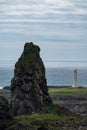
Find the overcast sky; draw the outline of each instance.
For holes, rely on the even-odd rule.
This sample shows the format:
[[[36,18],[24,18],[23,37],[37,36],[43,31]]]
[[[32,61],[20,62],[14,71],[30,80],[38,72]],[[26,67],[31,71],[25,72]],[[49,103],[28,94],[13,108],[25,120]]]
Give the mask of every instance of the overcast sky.
[[[0,0],[0,60],[5,62],[7,60],[13,61],[15,62],[11,62],[14,64],[20,56],[23,50],[24,44],[26,42],[31,42],[31,41],[40,46],[41,50],[41,56],[43,59],[43,61],[87,61],[87,0]],[[52,64],[50,65],[54,65],[56,64]]]

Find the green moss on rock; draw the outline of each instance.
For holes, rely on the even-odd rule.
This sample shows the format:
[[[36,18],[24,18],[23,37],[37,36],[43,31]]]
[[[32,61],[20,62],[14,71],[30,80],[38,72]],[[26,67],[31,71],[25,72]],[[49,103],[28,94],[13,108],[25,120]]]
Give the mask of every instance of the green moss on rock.
[[[60,129],[65,130],[79,130],[81,128],[85,130],[87,126],[86,124],[87,122],[84,117],[78,115],[72,114],[69,113],[65,115],[49,114],[39,114],[38,113],[29,115],[16,116],[9,126],[7,130],[16,130],[14,129],[19,130],[28,130],[26,129],[33,130],[38,130],[38,128],[43,127],[47,129],[48,130],[62,130]]]

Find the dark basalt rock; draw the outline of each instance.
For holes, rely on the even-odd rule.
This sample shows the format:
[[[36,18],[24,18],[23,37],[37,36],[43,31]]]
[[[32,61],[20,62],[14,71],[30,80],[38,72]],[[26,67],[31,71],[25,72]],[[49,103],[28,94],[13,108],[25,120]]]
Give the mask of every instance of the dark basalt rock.
[[[40,48],[32,43],[26,43],[24,47],[24,50],[21,56],[18,60],[16,64],[15,65],[14,76],[11,82],[11,94],[12,92],[11,101],[11,106],[13,110],[14,114],[15,115],[28,114],[26,113],[38,112],[40,111],[42,106],[44,105],[48,105],[52,103],[51,98],[49,97],[47,85],[46,81],[45,72],[45,68],[42,59],[41,59],[39,54],[40,50]]]
[[[10,106],[6,98],[2,95],[0,95],[0,120],[6,120],[11,118],[10,111]]]
[[[6,86],[2,89],[6,90],[10,90],[12,88],[10,86]]]
[[[47,130],[49,129],[42,127],[40,127],[36,130]]]

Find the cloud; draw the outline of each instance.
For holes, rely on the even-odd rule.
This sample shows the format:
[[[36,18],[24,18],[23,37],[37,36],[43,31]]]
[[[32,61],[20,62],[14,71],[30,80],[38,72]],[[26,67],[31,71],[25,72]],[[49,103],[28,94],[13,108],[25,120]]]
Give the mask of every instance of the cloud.
[[[9,55],[14,55],[12,56],[15,60],[15,52],[17,48],[17,46],[22,49],[23,49],[23,44],[27,41],[33,41],[39,45],[41,46],[42,50],[41,54],[42,54],[43,59],[55,59],[65,59],[70,53],[70,55],[73,60],[72,55],[72,53],[74,58],[76,53],[75,50],[78,51],[78,56],[74,59],[80,59],[80,55],[83,59],[86,59],[86,54],[87,48],[86,50],[87,44],[87,16],[87,1],[85,0],[36,0],[8,0],[0,0],[0,31],[1,29],[0,36],[0,47],[3,49],[7,47]],[[14,54],[9,54],[14,51]],[[1,55],[3,54],[0,51]],[[47,56],[44,55],[47,53]],[[62,57],[66,56],[65,57],[65,58]],[[5,58],[6,54],[4,57]]]
[[[34,17],[33,18],[37,16],[39,18],[44,17],[48,14],[52,14],[56,15],[61,14],[87,14],[87,9],[85,8],[77,7],[76,4],[77,2],[66,0],[53,0],[55,1],[51,0],[41,0],[41,1],[39,0],[35,2],[35,0],[27,0],[29,1],[25,0],[27,1],[20,0],[22,1],[18,0],[18,1],[15,0],[15,2],[11,2],[10,0],[9,5],[7,5],[7,1],[5,5],[5,0],[3,4],[1,4],[1,13],[2,11],[4,15],[14,15],[19,16],[28,15],[32,17],[30,18]]]
[[[29,23],[43,23],[41,24],[48,23],[87,23],[87,20],[84,20],[87,14],[87,8],[83,7],[85,6],[87,2],[84,0],[81,3],[81,0],[77,1],[69,0],[37,0],[16,0],[12,1],[8,0],[8,3],[7,0],[1,0],[0,3],[0,22],[4,23],[3,24],[7,22],[9,23],[12,22],[16,23],[20,23],[20,24],[24,22]]]

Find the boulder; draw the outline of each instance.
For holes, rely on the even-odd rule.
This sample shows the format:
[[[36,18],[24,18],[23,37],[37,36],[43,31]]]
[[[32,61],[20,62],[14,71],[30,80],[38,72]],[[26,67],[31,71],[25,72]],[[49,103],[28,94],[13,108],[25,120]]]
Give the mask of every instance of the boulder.
[[[2,88],[5,90],[10,90],[12,88],[10,86],[6,86]]]
[[[24,47],[24,50],[21,56],[18,60],[15,65],[14,76],[11,82],[11,107],[13,111],[14,115],[19,115],[31,113],[35,112],[39,112],[40,111],[42,106],[44,105],[48,105],[52,103],[52,101],[48,93],[47,82],[46,83],[45,68],[42,59],[40,57],[40,49],[39,47],[35,45],[31,42],[32,43],[26,43]]]

